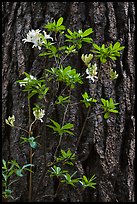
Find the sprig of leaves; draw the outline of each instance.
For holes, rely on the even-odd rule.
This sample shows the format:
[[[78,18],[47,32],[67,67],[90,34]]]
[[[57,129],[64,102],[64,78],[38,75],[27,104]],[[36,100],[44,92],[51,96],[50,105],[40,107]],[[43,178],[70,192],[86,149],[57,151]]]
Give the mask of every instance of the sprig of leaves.
[[[72,186],[75,187],[75,183],[78,183],[79,182],[79,178],[74,178],[76,179],[73,178],[74,176],[77,172],[76,170],[71,176],[69,173],[67,173],[64,175],[63,175],[65,179],[61,180],[61,182],[67,183],[67,184]]]
[[[91,28],[89,28],[83,32],[84,31],[80,30],[78,32],[74,31],[73,33],[70,29],[67,29],[68,34],[65,34],[65,37],[68,38],[64,41],[69,42],[73,43],[72,44],[72,45],[76,45],[76,46],[79,50],[82,46],[83,41],[84,42],[88,43],[92,43],[93,39],[92,41],[92,38],[86,36],[89,36],[92,32],[93,34],[93,29]]]
[[[65,84],[73,89],[74,88],[76,83],[82,84],[83,82],[81,78],[80,73],[78,73],[77,74],[76,69],[71,69],[73,68],[70,66],[65,67],[64,69],[62,65],[59,69],[54,68],[50,68],[52,69],[48,71],[53,74],[57,77],[57,81],[61,81],[65,83],[67,83]]]
[[[87,109],[90,105],[91,106],[92,103],[96,103],[97,101],[97,100],[90,97],[86,91],[83,95],[82,93],[83,100],[79,100],[84,103]]]
[[[23,177],[23,175],[24,171],[28,171],[33,172],[30,168],[27,168],[35,165],[31,164],[26,164],[21,167],[17,162],[16,160],[6,161],[3,159],[2,162],[3,166],[2,164],[2,188],[3,188],[2,192],[2,196],[5,198],[12,198],[13,200],[12,194],[12,190],[10,188],[11,185],[17,181],[18,181],[18,176],[19,177]],[[13,178],[13,176],[14,174],[17,178]]]
[[[110,79],[113,80],[118,78],[118,76],[117,72],[112,69],[110,71]]]
[[[88,187],[95,188],[96,182],[93,182],[96,178],[94,174],[89,180],[84,174],[82,178],[81,177],[79,183],[81,184],[84,189]]]
[[[104,44],[101,46],[99,46],[95,43],[93,43],[94,50],[90,50],[97,55],[94,55],[101,60],[100,61],[103,63],[106,63],[108,58],[113,59],[111,60],[116,60],[118,56],[119,58],[120,54],[120,51],[124,49],[125,47],[120,45],[120,44],[121,43],[117,42],[113,45],[111,44],[107,47],[106,48]]]
[[[75,153],[72,153],[70,149],[69,148],[67,152],[65,152],[65,151],[61,149],[61,155],[60,156],[56,158],[57,163],[58,162],[62,161],[63,163],[63,165],[68,164],[68,165],[72,165],[73,166],[74,165],[73,162],[74,161],[76,157]]]
[[[55,132],[56,132],[61,136],[66,133],[70,135],[74,135],[74,133],[69,130],[71,129],[75,126],[73,124],[69,123],[66,124],[61,127],[61,125],[57,122],[51,119],[49,120],[54,124],[52,125],[46,125],[49,127],[53,129],[54,131]]]
[[[31,148],[35,149],[37,147],[38,143],[34,140],[36,140],[33,136],[28,138],[24,137],[20,137],[23,141],[22,140],[21,144],[26,143],[30,143],[28,144],[32,147]]]
[[[64,25],[63,26],[63,21],[64,21],[63,17],[60,17],[57,21],[56,23],[55,19],[53,22],[49,22],[45,25],[43,27],[47,29],[49,31],[57,33],[58,32],[62,34],[65,32],[62,32],[66,29]]]
[[[32,78],[31,75],[27,74],[29,73],[24,72],[24,73],[26,76],[26,78],[22,80],[18,80],[17,82],[21,84],[20,85],[24,87],[23,91],[28,92],[28,97],[29,99],[36,94],[38,94],[38,98],[40,99],[44,98],[44,97],[47,93],[49,89],[50,88],[46,87],[45,80],[39,80],[35,78]]]
[[[56,102],[55,100],[55,104],[60,104],[64,105],[64,103],[66,103],[70,102],[70,99],[69,98],[71,97],[67,96],[65,97],[60,95],[59,97],[58,95]]]
[[[53,168],[52,166],[50,171],[49,169],[50,175],[50,177],[53,177],[54,176],[58,178],[62,176],[69,171],[65,170],[62,170],[61,167],[54,165]]]
[[[105,112],[104,117],[106,119],[108,119],[111,112],[112,113],[118,113],[118,110],[116,110],[116,105],[120,104],[118,103],[114,103],[113,99],[111,98],[108,100],[101,98],[101,102],[103,103],[102,107],[104,110],[104,114]]]

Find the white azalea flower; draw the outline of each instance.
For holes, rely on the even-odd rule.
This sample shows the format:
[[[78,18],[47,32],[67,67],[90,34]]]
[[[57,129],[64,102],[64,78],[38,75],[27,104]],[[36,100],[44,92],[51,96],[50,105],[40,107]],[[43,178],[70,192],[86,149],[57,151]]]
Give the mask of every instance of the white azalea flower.
[[[37,109],[33,111],[34,117],[35,115],[35,120],[41,120],[39,121],[43,122],[42,118],[43,118],[45,114],[45,110],[41,109]]]
[[[89,75],[85,78],[89,78],[88,79],[93,81],[94,84],[94,80],[99,78],[95,75],[97,75],[97,67],[96,62],[93,66],[92,64],[92,67],[88,67],[86,70],[86,74]]]
[[[82,32],[81,28],[79,31],[78,29],[78,33],[82,33]]]
[[[13,114],[11,118],[9,115],[8,119],[5,119],[6,124],[10,125],[10,126],[14,127],[15,117]]]
[[[23,79],[23,82],[19,82],[20,86],[20,87],[25,86],[30,82],[32,81],[30,80],[37,80],[34,76],[30,75],[30,78],[27,78],[27,77]]]
[[[45,39],[51,39],[53,42],[53,38],[51,37],[49,36],[51,35],[46,35],[48,34],[44,31],[43,31]]]
[[[93,56],[93,54],[85,54],[87,55],[82,54],[81,58],[86,65],[88,65],[91,60],[92,60]]]
[[[118,75],[116,71],[112,71],[114,70],[111,68],[110,73],[110,79],[113,80],[118,78]]]
[[[32,28],[32,30],[28,32],[27,36],[28,37],[22,40],[23,41],[25,42],[23,43],[30,42],[34,44],[32,47],[32,48],[37,47],[38,47],[39,50],[41,50],[41,46],[43,42],[42,41],[41,35],[43,34],[39,33],[42,31],[38,29],[37,30],[33,30]],[[48,35],[47,34],[45,31],[43,31],[45,39],[51,39],[53,42],[53,38]]]
[[[35,44],[32,46],[32,48],[37,47],[38,47],[39,51],[41,49],[40,44],[41,46],[41,36],[40,32],[41,32],[39,29],[35,30],[32,29],[32,30],[28,32],[27,36],[28,37],[22,40],[23,41],[25,42],[23,43],[30,42]]]

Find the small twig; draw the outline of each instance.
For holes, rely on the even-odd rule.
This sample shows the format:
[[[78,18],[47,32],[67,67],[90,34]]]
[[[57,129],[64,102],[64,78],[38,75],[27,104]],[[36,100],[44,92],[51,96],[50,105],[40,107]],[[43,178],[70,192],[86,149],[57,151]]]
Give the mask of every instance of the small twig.
[[[88,112],[83,125],[79,136],[76,144],[76,149],[77,149],[81,138],[85,127],[86,123],[88,119],[88,116],[90,112],[91,106],[90,106],[88,110]]]
[[[61,184],[60,180],[58,186],[54,195],[54,197],[56,197],[58,192],[61,185]]]
[[[101,112],[95,115],[97,116],[103,114],[105,112],[103,111]],[[87,119],[94,117],[96,117],[92,115],[91,117],[90,115]]]
[[[56,157],[56,155],[59,148],[61,144],[63,134],[61,134],[59,140],[59,142],[54,154],[54,160]],[[68,102],[68,103],[65,110],[62,123],[62,127],[64,124],[66,115],[70,102]],[[69,96],[70,98],[71,93],[71,89],[70,88]]]
[[[32,169],[32,166],[30,166],[29,181],[29,188],[28,199],[30,203],[32,199],[32,171],[31,173]],[[30,104],[30,100],[28,96],[28,103],[29,117],[29,138],[31,135],[31,130],[32,124],[36,121],[34,120],[31,124],[31,113]],[[33,152],[32,154],[32,149],[30,146],[29,160],[30,158],[30,164],[32,164],[32,156]],[[29,95],[29,92],[28,93]]]
[[[29,131],[25,130],[25,129],[18,126],[16,126],[14,125],[15,128],[20,129],[28,133],[29,135]]]

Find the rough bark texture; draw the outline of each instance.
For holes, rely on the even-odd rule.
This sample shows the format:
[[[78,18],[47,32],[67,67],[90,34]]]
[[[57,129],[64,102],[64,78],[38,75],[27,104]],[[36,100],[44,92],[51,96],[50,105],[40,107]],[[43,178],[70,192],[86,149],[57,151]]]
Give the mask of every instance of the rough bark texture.
[[[28,145],[20,145],[20,136],[24,134],[21,130],[11,128],[5,124],[4,120],[10,115],[14,114],[16,118],[16,125],[25,128],[28,126],[28,111],[26,95],[20,88],[16,81],[22,77],[24,71],[28,72],[37,77],[43,76],[45,66],[50,67],[51,62],[38,57],[38,49],[32,49],[31,45],[27,44],[23,44],[22,40],[30,29],[41,29],[44,24],[53,18],[57,20],[61,15],[64,19],[64,24],[72,30],[85,29],[92,27],[94,31],[92,36],[95,42],[99,44],[114,42],[119,41],[125,46],[122,57],[116,61],[114,65],[119,75],[118,79],[114,82],[110,82],[107,76],[107,67],[103,66],[103,76],[96,89],[95,98],[99,99],[102,97],[111,97],[120,103],[119,106],[120,113],[118,117],[113,116],[107,123],[102,116],[97,114],[101,111],[96,107],[94,109],[86,123],[86,127],[81,138],[78,150],[79,158],[82,170],[88,176],[96,174],[97,186],[95,190],[91,189],[81,193],[71,189],[64,188],[61,192],[62,195],[55,198],[48,196],[54,193],[56,186],[56,182],[43,174],[45,167],[45,162],[49,161],[53,153],[58,142],[45,126],[45,123],[42,124],[38,123],[35,131],[36,136],[39,129],[40,136],[39,143],[42,144],[36,151],[33,160],[36,168],[33,177],[33,201],[44,202],[53,202],[57,201],[64,202],[77,202],[81,201],[86,202],[123,202],[134,201],[134,182],[135,174],[134,170],[135,150],[135,120],[134,116],[135,100],[135,72],[134,45],[135,37],[134,33],[135,29],[135,9],[134,2],[2,2],[2,49],[3,61],[2,76],[2,113],[3,123],[2,127],[3,131],[2,141],[3,145],[2,153],[5,160],[15,159],[21,164],[29,162],[28,157]],[[75,124],[75,131],[77,136],[80,134],[81,128],[86,116],[86,113],[82,106],[75,105],[69,109],[67,119]],[[26,175],[15,189],[15,201],[27,201],[28,191],[28,179]],[[93,84],[88,84],[86,81],[82,91],[77,87],[73,92],[74,102],[80,101],[80,93],[87,89],[91,93],[93,89]],[[64,109],[56,108],[56,110],[50,110],[47,106],[48,116],[61,122]],[[64,140],[61,147],[64,149],[70,148],[73,152],[77,137]],[[73,58],[71,64],[82,72],[83,70],[80,59],[81,53],[77,57]],[[89,52],[88,45],[83,52]]]

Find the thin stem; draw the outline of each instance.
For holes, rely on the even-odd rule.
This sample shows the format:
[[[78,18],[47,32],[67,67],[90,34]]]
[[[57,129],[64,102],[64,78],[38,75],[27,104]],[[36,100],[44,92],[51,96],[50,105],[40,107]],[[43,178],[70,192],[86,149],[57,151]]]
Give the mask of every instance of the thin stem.
[[[62,120],[62,125],[63,127],[64,123],[67,111],[70,104],[70,101],[69,101],[66,107],[66,109],[64,113],[63,122]],[[69,99],[71,95],[71,88],[69,91]]]
[[[83,125],[78,139],[76,145],[76,149],[77,149],[81,138],[86,124],[87,120],[90,118],[89,115],[91,109],[91,105],[88,110],[88,112]],[[101,66],[98,74],[98,82],[101,76]],[[94,99],[95,90],[93,93],[93,97]],[[97,84],[96,82],[96,86],[97,88]]]
[[[29,179],[29,202],[31,202],[32,196],[32,172],[30,172],[29,176],[30,174]],[[33,152],[32,154],[32,148],[30,148],[30,164],[32,164],[32,156]],[[32,166],[30,166],[30,170],[32,171]]]
[[[70,106],[75,105],[77,105],[81,103],[82,102],[78,102],[76,103],[70,103]]]
[[[59,142],[54,154],[54,160],[56,157],[56,155],[59,148],[61,144],[63,134],[61,134],[59,140]],[[63,118],[62,125],[63,127],[65,120],[66,115],[70,102],[70,101],[69,101],[66,107]],[[70,98],[71,93],[71,89],[70,88],[69,96]]]
[[[56,156],[59,148],[61,144],[63,133],[61,136],[60,134],[59,142],[54,154],[54,161],[56,158]]]
[[[60,180],[58,186],[54,195],[54,197],[56,197],[58,192],[61,185],[61,184]]]
[[[32,166],[30,166],[29,181],[29,192],[28,199],[30,203],[32,199],[32,171],[31,173],[32,169]],[[31,124],[31,113],[30,104],[30,100],[28,96],[28,104],[29,118],[29,138],[31,135],[31,129],[32,125],[35,121],[34,120]],[[33,154],[31,146],[30,148],[29,158],[30,160],[30,164],[32,164],[32,160]]]
[[[60,64],[61,65],[64,60],[68,57],[70,53],[68,53],[65,57],[61,59]]]
[[[20,129],[28,133],[29,135],[29,131],[25,130],[25,129],[18,126],[16,126],[14,125],[15,128]]]
[[[78,139],[76,145],[76,149],[78,146],[83,133],[86,123],[88,119],[89,113],[90,113],[91,105],[88,110],[88,112],[85,120],[83,125]]]
[[[28,93],[28,106],[29,118],[29,127],[31,123],[31,112],[30,105],[29,92]]]
[[[61,91],[60,95],[66,90],[67,86]]]
[[[104,111],[101,112],[97,114],[96,115],[96,116],[100,115],[104,113]],[[88,119],[94,117],[92,116],[91,116],[86,119]]]
[[[29,130],[29,137],[31,135],[32,129],[32,125],[36,122],[36,118],[30,125]]]

